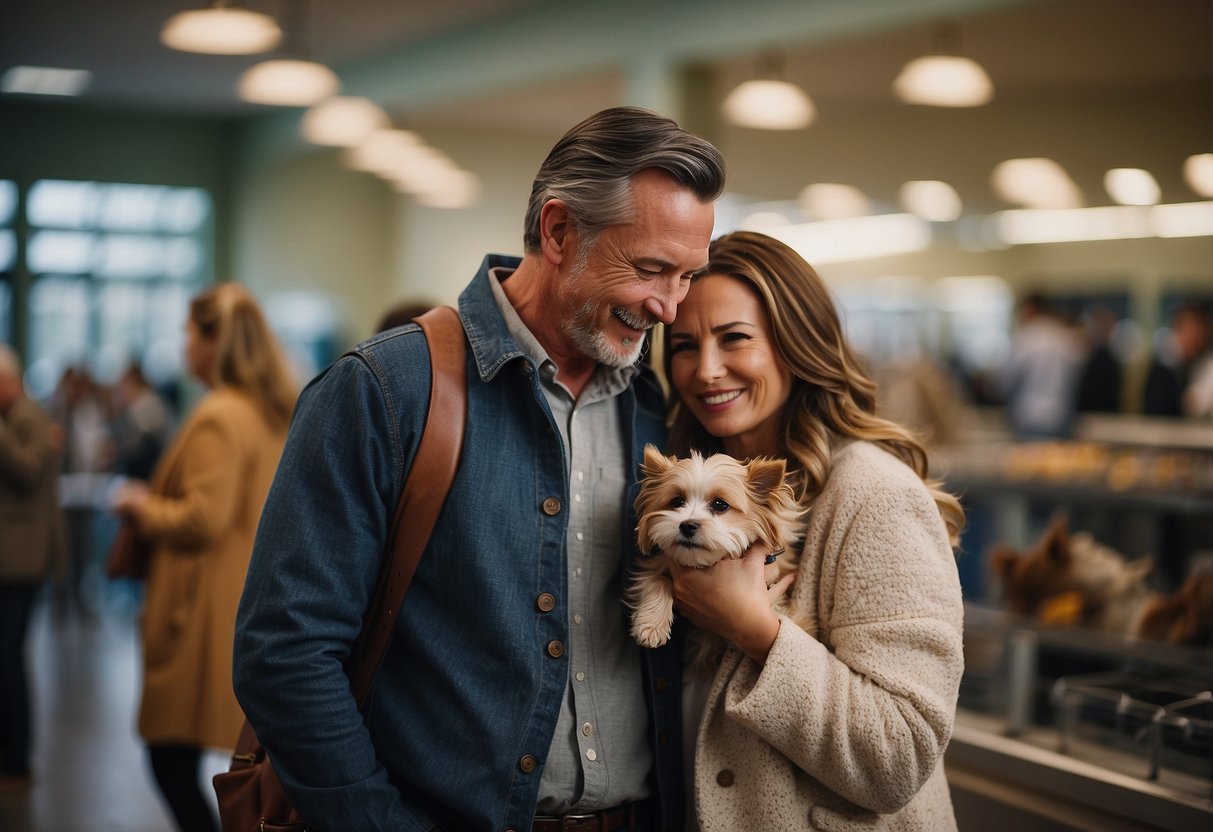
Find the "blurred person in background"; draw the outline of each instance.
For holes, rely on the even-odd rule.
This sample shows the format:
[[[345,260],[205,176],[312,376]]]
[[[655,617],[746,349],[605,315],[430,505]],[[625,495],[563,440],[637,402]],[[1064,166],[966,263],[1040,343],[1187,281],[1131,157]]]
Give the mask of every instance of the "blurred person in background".
[[[1123,369],[1112,348],[1111,339],[1117,320],[1115,314],[1105,306],[1096,306],[1085,311],[1082,317],[1082,327],[1087,340],[1088,351],[1079,374],[1077,385],[1075,409],[1079,413],[1114,413],[1119,411],[1121,406]]]
[[[1148,372],[1142,396],[1142,411],[1145,415],[1175,417],[1185,416],[1184,394],[1194,377],[1193,373],[1205,356],[1210,344],[1210,324],[1208,312],[1197,302],[1186,302],[1178,306],[1172,313],[1168,335],[1157,347]]]
[[[213,832],[218,826],[198,781],[202,748],[232,749],[244,721],[230,682],[235,617],[260,513],[282,449],[297,390],[281,349],[251,293],[236,283],[223,283],[203,292],[191,301],[186,329],[185,360],[188,371],[209,389],[154,469],[150,485],[132,480],[115,496],[114,511],[132,517],[152,547],[143,624],[143,691],[138,730],[148,746],[151,770],[182,832]]]
[[[115,473],[142,480],[150,479],[156,463],[168,441],[172,428],[172,415],[164,401],[147,381],[138,362],[131,362],[119,380],[114,391],[115,416],[113,421],[114,429],[115,455],[113,469]]]
[[[376,325],[375,332],[377,334],[411,322],[417,317],[432,309],[436,304],[420,301],[403,300],[392,306],[385,312]]]
[[[62,533],[57,490],[60,440],[50,416],[24,394],[21,361],[10,345],[0,343],[0,792],[27,787],[31,779],[31,710],[26,658],[26,639],[37,592],[45,580],[62,567]]]
[[[1074,413],[1076,387],[1083,357],[1081,344],[1072,329],[1054,314],[1046,297],[1037,291],[1025,296],[1020,303],[1018,325],[1012,337],[1009,356],[999,371],[999,385],[1005,403],[1007,419],[1016,437],[1023,440],[1062,438],[1069,434]]]

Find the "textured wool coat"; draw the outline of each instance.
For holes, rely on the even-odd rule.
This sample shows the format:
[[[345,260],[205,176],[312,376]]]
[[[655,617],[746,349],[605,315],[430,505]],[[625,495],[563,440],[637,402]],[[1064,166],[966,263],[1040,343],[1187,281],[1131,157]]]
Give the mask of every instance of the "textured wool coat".
[[[247,395],[222,387],[203,398],[159,463],[151,483],[152,494],[138,514],[138,527],[153,543],[143,622],[144,682],[138,729],[148,743],[182,743],[204,747],[233,748],[244,718],[235,698],[231,681],[235,618],[259,518],[285,439],[285,429],[271,428]]]
[[[48,415],[28,397],[20,396],[0,419],[0,583],[15,585],[36,584],[62,569],[63,541],[58,491],[58,455],[51,437],[52,423]]]
[[[941,760],[951,734],[962,669],[962,597],[954,559],[937,507],[917,474],[891,455],[868,442],[851,442],[835,450],[830,478],[811,508],[792,601],[816,617],[816,638],[785,617],[765,665],[759,665],[731,646],[713,679],[696,743],[693,798],[703,832],[884,829],[941,832],[957,827]]]

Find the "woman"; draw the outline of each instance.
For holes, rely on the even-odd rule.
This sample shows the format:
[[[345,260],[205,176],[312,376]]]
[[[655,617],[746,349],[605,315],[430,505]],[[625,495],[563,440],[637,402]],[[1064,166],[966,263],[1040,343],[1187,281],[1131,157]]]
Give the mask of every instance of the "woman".
[[[941,760],[950,736],[963,663],[961,593],[952,550],[964,521],[959,502],[926,477],[927,455],[907,430],[875,415],[875,389],[846,345],[831,297],[815,271],[790,248],[764,235],[739,231],[714,241],[705,275],[695,280],[666,335],[666,370],[673,386],[671,443],[674,453],[723,451],[737,457],[786,457],[808,522],[789,603],[815,627],[808,633],[771,609],[771,602],[789,591],[790,576],[768,590],[763,577],[765,546],[707,569],[675,569],[675,597],[684,616],[730,642],[708,684],[694,751],[693,813],[701,830],[955,829],[955,822]]]
[[[240,285],[226,282],[200,294],[191,303],[186,329],[185,357],[188,371],[209,389],[156,467],[149,486],[133,482],[119,493],[114,510],[134,517],[139,530],[152,544],[143,623],[144,671],[139,730],[147,744],[152,772],[183,832],[218,828],[199,784],[199,766],[203,747],[232,748],[244,721],[232,689],[231,672],[235,617],[259,516],[283,446],[297,392],[282,353],[253,297]]]

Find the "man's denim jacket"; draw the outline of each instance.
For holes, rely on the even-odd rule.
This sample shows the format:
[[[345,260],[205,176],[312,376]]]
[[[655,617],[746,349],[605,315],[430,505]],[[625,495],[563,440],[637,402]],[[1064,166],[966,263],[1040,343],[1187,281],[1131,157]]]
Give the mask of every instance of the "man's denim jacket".
[[[567,642],[566,511],[552,509],[569,503],[565,453],[534,367],[510,337],[488,283],[490,267],[516,267],[518,260],[490,255],[458,302],[468,341],[468,424],[459,471],[400,612],[396,636],[378,674],[364,718],[355,708],[344,669],[378,579],[388,528],[427,414],[430,376],[426,341],[415,324],[379,335],[335,363],[304,389],[260,524],[237,622],[234,681],[238,699],[300,813],[312,826],[332,832],[529,829],[542,770],[568,680],[568,657],[548,655],[549,641]],[[679,642],[643,652],[647,716],[656,767],[650,779],[662,805],[658,829],[683,829]],[[617,400],[629,447],[629,489],[623,518],[626,566],[635,555],[633,502],[643,445],[664,442],[662,393],[647,367]],[[556,596],[555,609],[542,611],[535,601],[544,592]]]

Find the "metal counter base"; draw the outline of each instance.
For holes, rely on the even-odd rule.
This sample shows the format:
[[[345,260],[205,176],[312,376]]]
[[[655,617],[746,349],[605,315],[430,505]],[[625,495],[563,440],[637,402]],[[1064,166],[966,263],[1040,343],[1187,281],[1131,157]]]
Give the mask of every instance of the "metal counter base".
[[[1210,832],[1213,828],[1213,797],[1207,784],[1176,772],[1165,772],[1156,782],[1122,773],[1142,764],[1128,754],[1118,761],[1114,750],[1099,750],[1100,764],[1056,752],[1056,731],[1028,732],[1019,738],[1002,736],[1003,721],[962,710],[958,714],[955,729],[944,761],[961,832],[976,830],[980,832],[1078,830],[1093,832],[1119,832],[1123,830],[1172,830],[1176,832]]]

